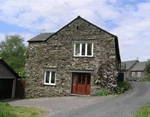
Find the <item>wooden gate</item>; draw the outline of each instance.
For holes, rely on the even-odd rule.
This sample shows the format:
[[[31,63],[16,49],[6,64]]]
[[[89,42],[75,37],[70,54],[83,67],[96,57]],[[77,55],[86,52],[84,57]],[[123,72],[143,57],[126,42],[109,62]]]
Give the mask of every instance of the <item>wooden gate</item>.
[[[72,78],[73,78],[72,82],[73,80],[72,85],[72,93],[75,94],[80,94],[89,95],[90,93],[90,74],[88,73],[73,73]]]

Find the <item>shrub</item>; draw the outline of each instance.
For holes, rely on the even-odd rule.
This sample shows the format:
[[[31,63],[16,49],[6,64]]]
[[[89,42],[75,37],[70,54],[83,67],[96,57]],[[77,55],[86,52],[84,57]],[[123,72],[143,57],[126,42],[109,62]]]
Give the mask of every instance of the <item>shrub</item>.
[[[128,90],[129,86],[129,84],[125,82],[118,82],[118,86],[116,92],[116,93],[120,94],[127,90]]]
[[[106,89],[104,90],[99,91],[96,95],[98,96],[102,96],[113,95],[116,93],[108,89]]]
[[[118,86],[116,90],[113,91],[109,89],[105,89],[100,91],[95,95],[99,96],[104,96],[111,95],[120,94],[127,90],[128,90],[129,86],[129,84],[125,82],[118,82]]]
[[[19,72],[19,76],[20,76],[24,78],[26,74],[25,71],[24,67],[23,69],[22,67]]]
[[[150,82],[150,77],[144,77],[146,78],[142,79],[142,81],[146,81]]]

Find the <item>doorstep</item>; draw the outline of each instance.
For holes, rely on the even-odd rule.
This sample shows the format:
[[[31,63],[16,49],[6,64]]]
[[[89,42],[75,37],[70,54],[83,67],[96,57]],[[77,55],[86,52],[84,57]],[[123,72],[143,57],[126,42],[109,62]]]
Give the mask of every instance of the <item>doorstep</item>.
[[[77,94],[70,94],[70,96],[74,96],[81,97],[92,97],[89,95]]]

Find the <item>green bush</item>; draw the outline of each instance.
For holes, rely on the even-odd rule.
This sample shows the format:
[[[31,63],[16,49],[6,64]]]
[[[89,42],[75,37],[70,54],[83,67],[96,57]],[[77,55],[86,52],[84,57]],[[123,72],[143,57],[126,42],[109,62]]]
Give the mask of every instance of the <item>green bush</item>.
[[[120,94],[127,90],[128,90],[129,86],[129,84],[125,82],[118,82],[118,86],[116,92],[116,93]]]
[[[23,79],[25,77],[26,73],[25,74],[25,69],[23,68],[22,67],[19,71],[19,77],[20,75]]]
[[[99,96],[104,96],[111,95],[120,94],[127,90],[128,90],[129,86],[129,84],[125,82],[118,82],[118,86],[116,90],[112,91],[109,89],[102,90],[97,93],[96,95]]]
[[[146,78],[142,79],[142,81],[146,81],[150,82],[150,77],[144,77]]]
[[[113,95],[115,94],[115,92],[108,90],[110,89],[107,89],[99,91],[96,95],[98,96],[102,96]]]

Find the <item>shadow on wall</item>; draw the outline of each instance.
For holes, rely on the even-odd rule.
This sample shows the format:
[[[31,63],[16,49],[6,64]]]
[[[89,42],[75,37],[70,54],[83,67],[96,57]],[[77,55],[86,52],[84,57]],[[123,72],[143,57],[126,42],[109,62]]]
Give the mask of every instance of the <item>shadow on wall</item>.
[[[22,98],[24,98],[25,90],[25,80],[17,80],[16,85],[16,98],[24,99]]]

